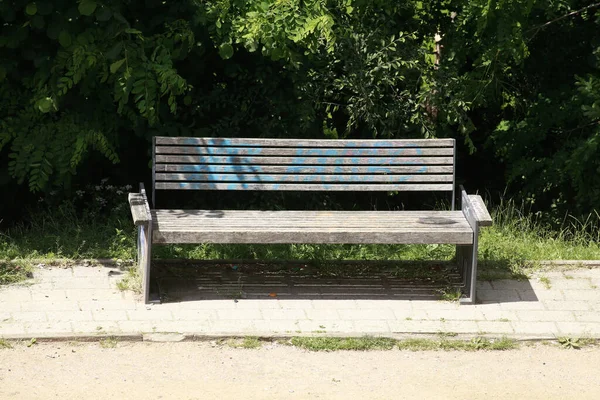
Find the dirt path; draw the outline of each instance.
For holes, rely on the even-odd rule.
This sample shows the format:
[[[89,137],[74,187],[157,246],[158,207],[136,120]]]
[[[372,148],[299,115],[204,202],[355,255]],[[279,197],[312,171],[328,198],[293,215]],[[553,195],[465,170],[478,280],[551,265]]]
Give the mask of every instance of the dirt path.
[[[403,398],[426,399],[600,399],[600,349],[568,350],[542,345],[503,352],[424,352],[392,351],[315,353],[279,345],[268,345],[259,350],[234,349],[227,347],[212,347],[210,343],[181,343],[119,343],[116,348],[101,348],[98,344],[58,343],[41,343],[28,348],[24,345],[17,345],[12,349],[0,349],[0,399],[179,399],[398,399]]]

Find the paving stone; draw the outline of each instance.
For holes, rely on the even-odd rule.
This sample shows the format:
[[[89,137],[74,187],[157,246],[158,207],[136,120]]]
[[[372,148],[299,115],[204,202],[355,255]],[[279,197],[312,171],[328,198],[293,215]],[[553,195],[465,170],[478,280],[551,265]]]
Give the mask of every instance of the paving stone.
[[[355,300],[312,300],[312,304],[313,308],[318,309],[337,309],[341,308],[348,309],[358,309],[357,304]]]
[[[46,312],[42,311],[25,311],[23,312],[13,313],[13,319],[16,320],[26,322],[47,322],[48,320],[46,314]]]
[[[486,321],[498,321],[502,320],[513,321],[517,321],[518,319],[516,312],[514,311],[500,310],[502,309],[495,310],[489,309],[491,310],[482,310],[482,313]]]
[[[261,299],[243,299],[235,303],[235,308],[238,309],[280,309],[280,302],[276,300],[267,299],[269,300]]]
[[[566,335],[580,337],[587,337],[600,338],[600,323],[596,322],[557,322],[558,327],[561,335]]]
[[[591,289],[591,281],[589,278],[585,279],[567,279],[561,278],[563,279],[551,279],[551,283],[552,289],[572,289],[587,290]]]
[[[53,268],[38,269],[33,272],[34,278],[42,279],[51,277],[64,278],[69,278],[73,277],[73,270],[70,268],[58,268]]]
[[[149,310],[141,309],[136,310],[129,310],[126,312],[130,320],[173,320],[173,313],[169,310],[165,310],[153,309]]]
[[[306,310],[314,308],[313,305],[313,300],[307,299],[287,299],[283,300],[277,300],[277,303],[280,309],[302,309]]]
[[[477,325],[477,321],[465,321],[449,320],[445,320],[442,324],[441,332],[454,333],[477,333],[480,327]]]
[[[54,301],[49,300],[45,301],[40,301],[24,302],[20,303],[21,309],[23,311],[78,311],[79,309],[78,302],[61,300],[62,301]]]
[[[180,309],[218,309],[222,310],[227,309],[236,309],[236,303],[232,300],[200,300],[196,301],[184,301],[180,303]]]
[[[32,299],[31,293],[29,288],[23,287],[16,287],[5,290],[0,289],[0,304],[12,302],[31,301]]]
[[[532,288],[531,284],[529,280],[507,280],[504,279],[500,280],[495,280],[491,282],[492,289],[497,290],[508,290],[510,291],[518,289],[523,290],[527,290],[527,289],[531,290]]]
[[[354,325],[352,321],[338,320],[302,320],[298,322],[299,330],[303,333],[312,333],[320,331],[324,331],[324,333],[347,333],[351,334],[356,333]]]
[[[264,319],[261,314],[261,310],[255,309],[241,310],[235,309],[229,310],[217,310],[218,318],[221,320],[247,320]]]
[[[283,320],[292,319],[296,320],[301,319],[306,319],[307,317],[305,311],[301,309],[264,309],[261,310],[263,318],[267,320],[274,320],[281,319]]]
[[[381,300],[355,300],[358,309],[379,309],[402,310],[412,310],[411,300],[387,300],[383,299]]]
[[[114,333],[123,333],[117,321],[77,321],[72,323],[73,327],[73,332],[78,333],[86,333],[92,335],[104,335]],[[130,333],[132,331],[125,331],[126,333]]]
[[[370,320],[368,319],[377,320],[395,320],[395,315],[391,310],[383,309],[369,309],[365,310],[359,309],[337,309],[338,313],[342,320]]]
[[[215,334],[230,334],[235,335],[252,334],[256,332],[256,328],[252,319],[222,319],[211,322],[211,332]]]
[[[516,334],[525,335],[540,335],[544,337],[550,337],[559,333],[559,330],[555,322],[540,322],[510,321]]]
[[[4,323],[0,323],[0,338],[4,337],[13,336],[22,336],[26,334],[25,326],[23,322],[6,323],[2,322]]]
[[[89,321],[93,320],[92,316],[92,312],[88,310],[86,311],[49,311],[45,313],[48,321],[53,322],[66,322],[70,321],[74,322],[79,321]]]
[[[78,301],[79,308],[83,310],[104,310],[108,311],[113,310],[135,310],[139,308],[138,303],[121,300],[110,300],[106,301],[102,300],[95,301],[91,300],[86,300],[82,301]]]
[[[329,320],[333,320],[340,319],[339,314],[336,309],[306,309],[305,311],[306,317],[310,320],[320,319]]]
[[[524,301],[533,301],[540,300],[538,301],[553,300],[564,300],[565,298],[563,295],[561,290],[557,289],[552,290],[544,289],[539,289],[537,290],[517,290],[520,297]]]
[[[439,319],[452,320],[483,320],[484,317],[481,311],[475,308],[467,306],[463,306],[458,309],[454,310],[427,310],[427,314],[430,320],[435,320]]]
[[[439,301],[427,300],[411,300],[410,303],[412,309],[417,310],[427,310],[431,309],[438,310],[457,309],[461,306],[456,302]]]
[[[591,305],[589,301],[565,300],[560,301],[550,300],[546,300],[542,302],[548,310],[556,310],[575,311],[579,310],[582,311],[591,310]]]
[[[503,334],[505,335],[514,334],[514,330],[510,322],[490,321],[477,321],[478,332],[482,333],[493,334]]]
[[[56,289],[76,290],[83,289],[90,289],[94,290],[103,289],[115,289],[106,277],[100,278],[92,278],[87,277],[83,278],[71,278],[68,280],[64,279],[53,282],[53,288]]]
[[[26,333],[33,337],[37,335],[57,334],[68,333],[73,332],[71,322],[64,321],[62,322],[24,322]]]
[[[95,310],[91,312],[94,321],[122,321],[128,319],[128,313],[124,310]]]
[[[545,309],[544,304],[540,301],[524,301],[516,302],[508,302],[500,303],[501,309],[504,310],[543,310]]]
[[[286,334],[293,334],[300,330],[300,323],[298,320],[290,319],[279,319],[277,320],[258,320],[254,321],[254,324],[257,334],[269,334],[273,333]]]
[[[355,333],[356,332],[367,334],[380,333],[382,334],[390,333],[391,331],[389,326],[387,320],[353,320]]]
[[[575,317],[572,311],[560,311],[538,310],[521,310],[519,311],[515,311],[520,321],[550,321],[548,322],[557,321],[575,321]]]
[[[56,290],[48,290],[32,291],[31,296],[31,300],[34,301],[44,302],[51,301],[62,301],[66,300],[65,290],[60,289]]]
[[[392,310],[397,320],[425,320],[430,319],[427,310]],[[450,309],[446,311],[451,311]]]
[[[79,301],[107,300],[115,300],[123,298],[122,294],[119,290],[106,288],[107,289],[65,289],[66,294],[65,297],[70,300]]]
[[[493,290],[485,290],[477,291],[476,296],[479,301],[492,302],[506,302],[517,301],[522,300],[515,289],[505,289],[503,290],[495,289]]]
[[[21,306],[21,302],[19,301],[5,301],[4,298],[2,302],[0,302],[2,310],[5,312],[16,312],[21,311],[22,307]],[[29,304],[32,302],[26,302]]]
[[[600,314],[599,312],[591,311],[575,311],[573,312],[577,321],[588,322],[600,322]]]
[[[390,327],[391,332],[398,333],[430,333],[435,334],[446,331],[444,327],[444,323],[440,321],[422,320],[424,321],[408,320],[396,320],[387,322]]]
[[[194,321],[213,320],[217,320],[217,311],[215,310],[203,309],[205,310],[176,310],[172,311],[173,319],[180,321]]]
[[[576,290],[571,290],[565,289],[567,290],[563,290],[564,295],[566,300],[577,300],[596,301],[600,301],[600,289]]]

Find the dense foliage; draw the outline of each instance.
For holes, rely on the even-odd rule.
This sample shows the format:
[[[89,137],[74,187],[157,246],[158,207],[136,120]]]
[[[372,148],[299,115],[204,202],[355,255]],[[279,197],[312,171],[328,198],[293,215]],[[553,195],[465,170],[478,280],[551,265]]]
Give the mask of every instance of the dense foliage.
[[[302,137],[458,137],[464,165],[478,168],[464,168],[461,179],[471,183],[471,189],[508,190],[525,198],[540,209],[585,214],[600,207],[600,4],[578,0],[443,0],[428,2],[408,0],[100,0],[41,0],[37,1],[0,0],[0,191],[26,186],[33,192],[53,190],[69,191],[74,182],[92,180],[99,175],[119,176],[123,179],[143,178],[144,170],[131,171],[130,165],[148,165],[149,138],[155,135]]]

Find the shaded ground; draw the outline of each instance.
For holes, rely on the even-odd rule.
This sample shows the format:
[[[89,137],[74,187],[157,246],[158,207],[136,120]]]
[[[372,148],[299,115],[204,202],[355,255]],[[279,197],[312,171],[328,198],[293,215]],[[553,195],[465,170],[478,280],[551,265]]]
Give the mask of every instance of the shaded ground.
[[[200,299],[262,299],[272,297],[283,299],[384,299],[407,300],[439,300],[444,293],[457,293],[464,288],[460,275],[454,263],[446,262],[325,262],[320,264],[296,262],[278,263],[271,262],[265,263],[240,261],[223,264],[194,262],[173,264],[156,262],[152,274],[152,281],[156,283],[160,298],[164,302]]]
[[[149,399],[304,399],[308,398],[341,399],[363,398],[368,399],[424,398],[433,399],[462,398],[475,399],[600,399],[600,380],[597,373],[600,362],[600,349],[566,350],[552,346],[540,345],[502,352],[413,352],[394,350],[389,351],[316,353],[279,345],[269,345],[257,350],[234,349],[227,347],[217,347],[205,342],[163,343],[118,343],[116,348],[103,348],[97,343],[43,343],[27,347],[23,344],[15,345],[13,349],[0,349],[0,399],[105,399],[110,398]]]

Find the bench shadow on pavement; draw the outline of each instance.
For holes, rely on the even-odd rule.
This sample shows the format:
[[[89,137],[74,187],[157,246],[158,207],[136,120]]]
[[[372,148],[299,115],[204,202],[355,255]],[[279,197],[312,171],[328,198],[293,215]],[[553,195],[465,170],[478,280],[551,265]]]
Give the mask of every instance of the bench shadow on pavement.
[[[352,261],[328,261],[319,263],[298,261],[274,262],[264,262],[237,260],[213,261],[209,262],[193,260],[173,262],[155,259],[151,276],[162,303],[205,300],[278,299],[326,299],[445,300],[454,300],[464,287],[460,274],[454,263],[445,261],[410,262]],[[527,280],[498,280],[507,290],[495,290],[483,281],[478,290],[480,302],[493,303],[527,301],[538,301]],[[516,288],[509,288],[513,282]]]

